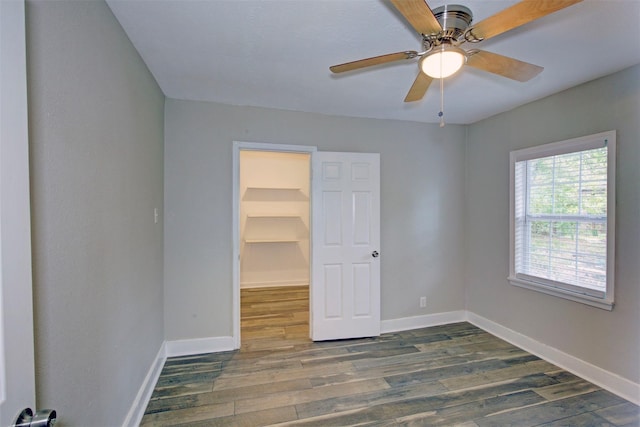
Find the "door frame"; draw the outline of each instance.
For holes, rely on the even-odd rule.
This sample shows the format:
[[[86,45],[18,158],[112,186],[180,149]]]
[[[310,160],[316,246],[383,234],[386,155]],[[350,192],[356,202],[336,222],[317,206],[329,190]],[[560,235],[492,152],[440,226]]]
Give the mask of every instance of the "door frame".
[[[35,377],[34,362],[31,227],[29,176],[28,102],[27,89],[25,0],[0,1],[0,93],[0,287],[0,378],[0,425],[9,425],[17,414],[25,407],[35,408]]]
[[[234,349],[239,349],[241,344],[240,323],[240,224],[239,218],[240,206],[240,151],[258,151],[312,154],[317,151],[317,146],[311,146],[250,142],[233,141],[232,180],[232,276],[232,283],[233,293],[232,297],[233,335],[232,337]],[[309,225],[310,251],[312,250],[312,244],[311,239],[312,235],[311,222],[310,218]],[[310,195],[309,199],[310,207],[310,216],[312,211],[311,182],[310,185]],[[310,253],[310,271],[312,268],[311,262],[313,254]],[[309,164],[310,180],[311,178],[311,158]],[[312,286],[310,274],[309,281],[309,286]]]

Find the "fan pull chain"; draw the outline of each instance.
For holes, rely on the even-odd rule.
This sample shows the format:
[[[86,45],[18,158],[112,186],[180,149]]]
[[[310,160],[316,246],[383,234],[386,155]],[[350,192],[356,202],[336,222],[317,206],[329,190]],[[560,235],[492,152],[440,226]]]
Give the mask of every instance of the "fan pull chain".
[[[439,125],[441,128],[445,126],[444,115],[444,78],[441,77],[439,80],[440,80],[440,110],[438,114],[440,121]],[[443,63],[442,59],[440,59],[440,74],[442,77],[442,67],[443,67],[442,63]]]
[[[440,78],[440,96],[441,94],[440,101],[440,110],[438,114],[440,121],[439,125],[441,128],[445,126],[444,115],[444,79]]]

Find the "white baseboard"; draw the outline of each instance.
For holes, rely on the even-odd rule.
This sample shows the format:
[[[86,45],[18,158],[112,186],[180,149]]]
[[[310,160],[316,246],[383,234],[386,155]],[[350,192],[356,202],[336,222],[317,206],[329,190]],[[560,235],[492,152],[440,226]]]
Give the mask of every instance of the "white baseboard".
[[[170,341],[164,341],[147,374],[122,425],[124,427],[135,427],[139,426],[163,367],[168,356],[171,357],[233,350],[233,337],[213,337],[209,338],[193,339]]]
[[[418,316],[396,319],[385,320],[381,321],[381,332],[386,333],[402,331],[422,328],[465,321],[466,321],[466,311],[462,310],[455,311]]]
[[[124,421],[122,425],[124,427],[138,427],[143,417],[144,413],[164,365],[166,358],[165,343],[163,343],[156,357],[151,365],[145,378]]]
[[[234,342],[233,337],[227,336],[215,337],[169,341],[165,341],[165,353],[166,357],[172,357],[216,352],[229,351],[234,350]]]
[[[467,320],[474,325],[555,365],[603,388],[619,396],[636,404],[640,404],[640,385],[585,361],[542,343],[490,320],[471,312],[467,312]]]

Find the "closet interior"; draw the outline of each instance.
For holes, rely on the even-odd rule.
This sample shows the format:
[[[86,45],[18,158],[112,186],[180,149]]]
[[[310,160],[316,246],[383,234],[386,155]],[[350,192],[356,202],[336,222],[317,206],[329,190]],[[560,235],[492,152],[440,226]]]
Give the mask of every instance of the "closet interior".
[[[300,153],[241,150],[240,155],[240,278],[241,300],[241,333],[243,340],[249,338],[277,338],[308,337],[308,317],[310,260],[310,154]]]

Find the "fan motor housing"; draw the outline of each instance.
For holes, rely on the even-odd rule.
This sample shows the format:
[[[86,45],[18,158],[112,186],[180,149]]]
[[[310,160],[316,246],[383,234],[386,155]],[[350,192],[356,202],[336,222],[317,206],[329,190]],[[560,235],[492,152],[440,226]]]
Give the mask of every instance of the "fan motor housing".
[[[440,24],[443,30],[438,36],[439,39],[444,40],[456,40],[464,35],[465,30],[469,27],[473,19],[473,15],[470,9],[461,5],[453,4],[439,7],[434,9],[433,13],[435,17]]]

